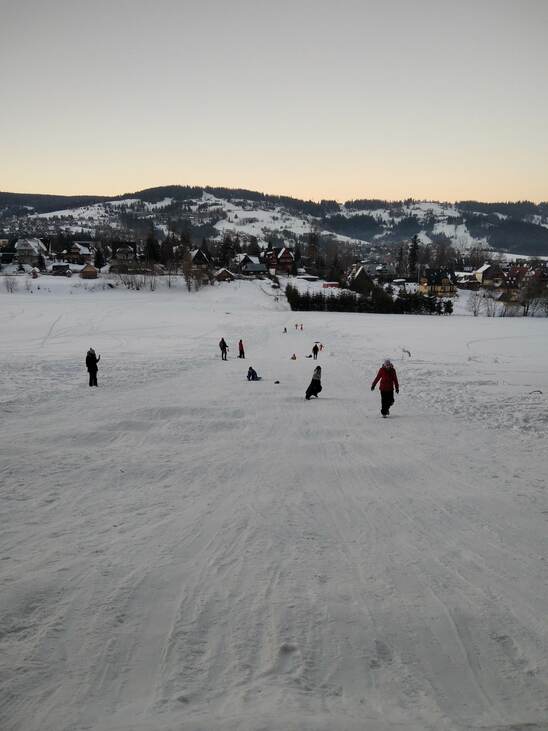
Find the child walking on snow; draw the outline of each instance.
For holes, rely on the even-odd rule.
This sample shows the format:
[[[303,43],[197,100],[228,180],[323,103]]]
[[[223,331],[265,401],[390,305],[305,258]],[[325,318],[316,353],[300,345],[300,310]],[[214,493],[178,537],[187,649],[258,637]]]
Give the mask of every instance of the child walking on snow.
[[[390,408],[394,402],[394,387],[397,394],[399,393],[399,385],[395,369],[391,361],[387,357],[379,370],[371,386],[371,390],[374,391],[377,383],[380,381],[381,404],[381,414],[385,419],[389,414]]]

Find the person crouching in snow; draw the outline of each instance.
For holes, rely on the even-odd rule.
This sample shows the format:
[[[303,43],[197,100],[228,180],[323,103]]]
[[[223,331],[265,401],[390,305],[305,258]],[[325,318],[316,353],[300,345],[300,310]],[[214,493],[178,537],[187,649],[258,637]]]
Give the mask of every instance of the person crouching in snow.
[[[390,409],[394,402],[394,390],[399,394],[399,385],[395,369],[390,359],[385,359],[374,380],[371,386],[371,390],[374,391],[377,383],[380,381],[381,405],[381,413],[383,417],[388,417]]]
[[[95,386],[96,387],[98,386],[97,381],[98,361],[99,363],[101,355],[97,356],[93,348],[91,346],[86,355],[86,367],[89,373],[89,387]]]
[[[260,378],[255,370],[251,367],[249,367],[247,375],[247,380],[250,381],[256,381],[260,380]]]
[[[306,400],[310,400],[311,396],[318,397],[318,394],[322,391],[321,380],[321,367],[317,366],[314,370],[313,374],[312,379],[307,389],[305,396]]]

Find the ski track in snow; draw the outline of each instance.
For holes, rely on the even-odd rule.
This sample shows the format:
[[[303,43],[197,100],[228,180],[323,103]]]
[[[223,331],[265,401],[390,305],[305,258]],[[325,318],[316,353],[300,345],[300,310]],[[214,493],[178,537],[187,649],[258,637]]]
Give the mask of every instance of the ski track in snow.
[[[98,293],[90,298],[3,296],[11,314],[0,322],[2,341],[12,345],[0,355],[2,399],[0,522],[0,728],[4,731],[313,731],[515,731],[548,729],[546,423],[548,381],[547,322],[507,319],[358,316],[329,313],[292,313],[250,283],[186,293]],[[379,419],[379,396],[368,389],[382,358],[393,355],[402,389],[389,420]],[[318,400],[303,401],[313,365],[305,356],[316,339],[322,341],[323,392]],[[100,352],[99,389],[88,389],[82,361],[90,344]],[[220,361],[217,343],[222,334],[232,346],[227,364]],[[244,372],[251,363],[264,380],[248,384]],[[243,363],[234,357],[241,336],[249,355]],[[397,361],[403,346],[414,356]]]

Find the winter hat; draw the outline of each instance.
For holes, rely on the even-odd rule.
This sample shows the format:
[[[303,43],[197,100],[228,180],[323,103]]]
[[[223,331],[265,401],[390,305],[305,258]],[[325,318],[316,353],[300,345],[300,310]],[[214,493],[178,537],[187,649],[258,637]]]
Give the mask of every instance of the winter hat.
[[[388,358],[386,358],[383,363],[383,366],[388,368],[392,367],[392,363],[390,359]]]

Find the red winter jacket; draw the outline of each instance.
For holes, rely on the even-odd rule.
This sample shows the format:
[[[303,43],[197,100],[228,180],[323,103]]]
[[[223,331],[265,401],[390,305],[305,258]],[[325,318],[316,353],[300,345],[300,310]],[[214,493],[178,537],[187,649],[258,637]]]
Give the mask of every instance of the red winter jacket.
[[[380,381],[380,391],[391,391],[395,388],[399,392],[399,385],[395,369],[382,366],[379,370],[375,379],[372,384],[371,388],[374,389],[378,381]]]

